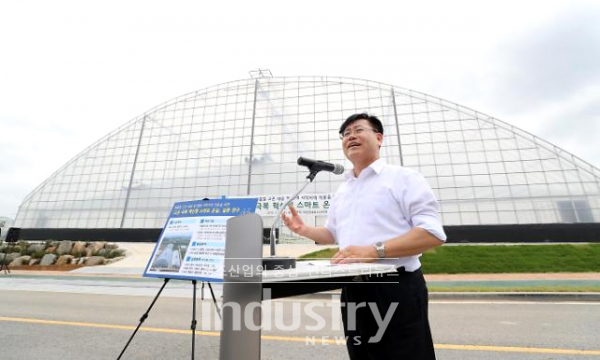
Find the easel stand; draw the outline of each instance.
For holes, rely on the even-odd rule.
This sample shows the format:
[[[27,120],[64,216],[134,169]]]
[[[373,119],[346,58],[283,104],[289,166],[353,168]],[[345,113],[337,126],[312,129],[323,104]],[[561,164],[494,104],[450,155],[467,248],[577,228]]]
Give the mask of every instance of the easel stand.
[[[169,282],[170,278],[165,278],[163,283],[161,287],[148,308],[145,312],[140,319],[139,323],[123,349],[116,360],[120,360],[131,342],[144,322],[148,317],[151,310],[168,282]],[[192,332],[191,359],[194,360],[195,358],[195,338],[197,321],[196,318],[196,299],[197,280],[191,280],[193,287],[192,318],[190,328]],[[213,289],[210,282],[207,282],[211,293],[212,298],[218,314],[221,319],[221,313],[215,297]],[[202,282],[202,289],[204,286],[204,282]],[[203,301],[203,294],[202,299]]]

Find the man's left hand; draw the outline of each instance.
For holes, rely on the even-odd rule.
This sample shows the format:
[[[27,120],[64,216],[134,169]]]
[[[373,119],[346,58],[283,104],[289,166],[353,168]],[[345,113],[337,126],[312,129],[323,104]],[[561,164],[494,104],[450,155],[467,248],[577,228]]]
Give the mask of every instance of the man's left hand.
[[[332,257],[331,262],[333,264],[345,264],[361,262],[368,263],[376,261],[378,259],[376,247],[369,245],[367,246],[349,246],[339,251]]]

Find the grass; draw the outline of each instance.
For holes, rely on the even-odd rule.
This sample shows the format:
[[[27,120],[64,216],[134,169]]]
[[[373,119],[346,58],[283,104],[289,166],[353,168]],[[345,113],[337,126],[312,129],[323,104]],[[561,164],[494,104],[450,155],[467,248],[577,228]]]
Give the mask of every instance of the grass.
[[[541,245],[491,245],[481,246],[477,245],[461,246],[441,246],[425,252],[421,258],[421,262],[427,274],[454,274],[477,273],[535,273],[558,272],[600,272],[600,244],[545,244]],[[332,248],[318,251],[301,256],[301,259],[329,259],[338,249]]]
[[[428,281],[428,290],[431,292],[504,292],[529,292],[540,293],[549,292],[587,293],[600,292],[600,288],[592,286],[528,286],[497,287],[495,286],[461,286],[451,287],[433,284]]]

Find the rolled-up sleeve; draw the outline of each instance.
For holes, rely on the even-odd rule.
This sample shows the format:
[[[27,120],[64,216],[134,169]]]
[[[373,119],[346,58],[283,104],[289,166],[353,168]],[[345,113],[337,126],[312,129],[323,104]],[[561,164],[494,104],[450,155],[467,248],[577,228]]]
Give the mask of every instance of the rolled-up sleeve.
[[[407,186],[404,191],[402,204],[404,208],[405,215],[409,221],[412,227],[418,227],[427,231],[441,241],[446,241],[447,237],[444,231],[439,214],[439,205],[431,188],[422,174],[416,172],[408,176]]]

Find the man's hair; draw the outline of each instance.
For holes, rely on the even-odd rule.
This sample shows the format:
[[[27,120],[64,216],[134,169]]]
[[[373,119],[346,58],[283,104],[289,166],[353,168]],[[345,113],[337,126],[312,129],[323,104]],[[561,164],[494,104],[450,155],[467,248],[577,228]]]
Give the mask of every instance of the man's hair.
[[[361,120],[367,120],[375,130],[383,135],[384,131],[382,123],[378,118],[367,113],[358,113],[350,116],[344,121],[339,130],[339,133],[342,134],[349,125],[356,121]]]

